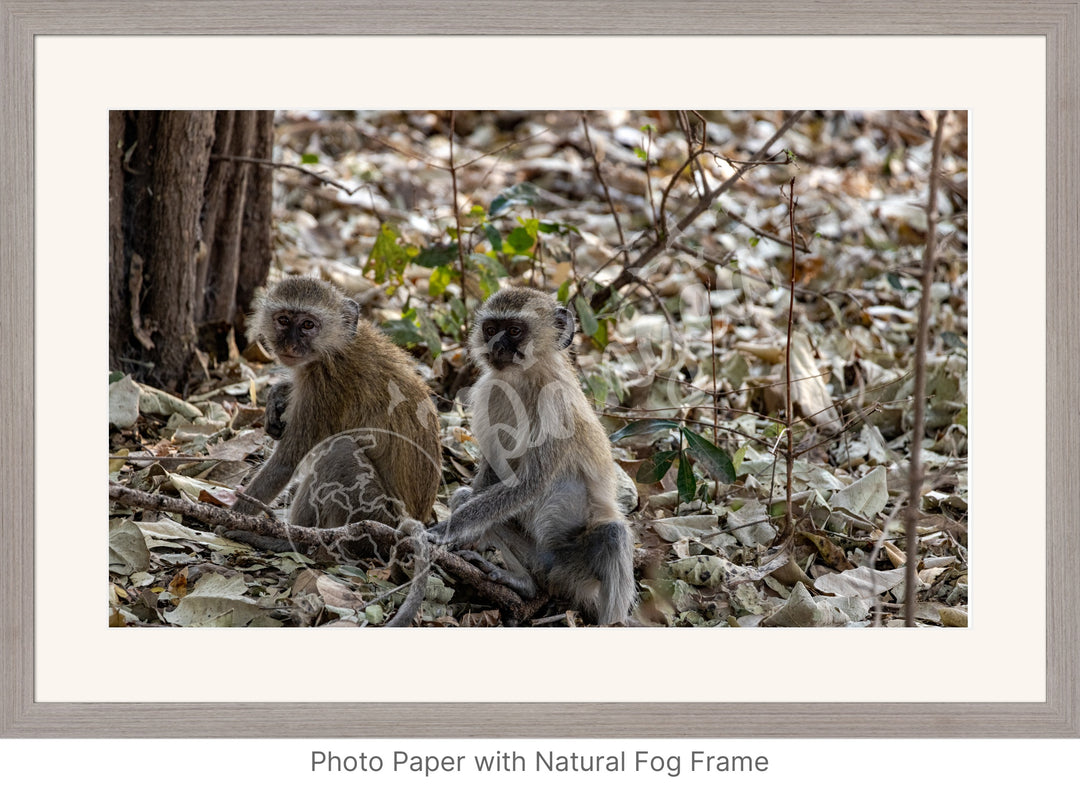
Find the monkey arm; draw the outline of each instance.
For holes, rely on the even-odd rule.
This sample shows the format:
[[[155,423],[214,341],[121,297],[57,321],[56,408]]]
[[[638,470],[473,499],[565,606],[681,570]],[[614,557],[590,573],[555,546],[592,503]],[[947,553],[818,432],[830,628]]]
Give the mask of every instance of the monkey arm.
[[[287,408],[291,394],[291,383],[287,381],[272,385],[267,394],[264,421],[265,430],[270,437],[279,441],[283,436],[286,425],[284,415]]]
[[[552,474],[550,470],[529,461],[523,461],[514,484],[498,481],[493,470],[484,462],[473,481],[476,487],[471,493],[463,493],[463,499],[453,500],[456,504],[449,519],[434,526],[429,531],[437,543],[452,544],[463,546],[473,543],[491,529],[506,523],[524,510],[549,488]],[[532,461],[550,459],[542,453],[531,457]]]
[[[270,503],[288,483],[307,450],[299,450],[296,444],[290,444],[290,440],[286,438],[279,442],[273,454],[262,466],[249,484],[244,488],[244,493],[263,503]],[[259,513],[258,507],[245,501],[240,501],[237,505],[237,509],[245,513]]]
[[[493,470],[484,459],[481,459],[470,486],[462,486],[456,489],[449,499],[449,507],[452,514],[471,500],[474,494],[485,490],[497,483],[498,479]],[[439,543],[447,543],[448,537],[447,532],[448,522],[444,521],[432,526],[428,531],[433,539],[444,539]]]
[[[479,465],[471,485],[473,491],[478,492],[486,490],[498,482],[498,477],[487,461],[482,459]]]

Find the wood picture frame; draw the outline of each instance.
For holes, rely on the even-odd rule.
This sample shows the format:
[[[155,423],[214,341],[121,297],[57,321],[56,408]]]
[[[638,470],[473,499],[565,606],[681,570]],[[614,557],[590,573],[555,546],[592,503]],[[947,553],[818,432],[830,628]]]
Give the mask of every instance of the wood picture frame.
[[[394,3],[318,0],[301,4],[263,0],[116,1],[0,0],[2,62],[0,132],[4,205],[0,220],[0,341],[5,371],[0,381],[0,539],[5,572],[0,581],[0,621],[3,627],[0,706],[0,737],[492,737],[793,737],[1080,737],[1080,550],[1075,517],[1080,516],[1080,372],[1080,337],[1076,325],[1080,278],[1076,263],[1080,225],[1080,101],[1080,2],[993,0],[893,3],[827,1],[808,5],[791,0],[764,2],[539,1],[529,4],[529,16],[515,15],[508,0],[410,0]],[[694,34],[904,35],[1041,36],[1046,43],[1046,264],[1047,459],[1046,464],[1046,700],[1040,703],[469,703],[51,703],[35,701],[34,506],[35,329],[34,208],[34,39],[44,35],[396,34],[467,35],[491,29],[501,35],[581,34],[585,35]]]

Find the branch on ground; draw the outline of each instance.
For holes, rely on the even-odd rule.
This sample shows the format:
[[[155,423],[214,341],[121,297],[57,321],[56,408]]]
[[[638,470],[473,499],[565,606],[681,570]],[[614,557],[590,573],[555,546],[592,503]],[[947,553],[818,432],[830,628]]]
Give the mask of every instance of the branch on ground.
[[[377,554],[390,558],[396,549],[399,553],[414,553],[416,545],[412,537],[394,528],[375,521],[365,520],[334,528],[298,527],[269,517],[244,515],[222,507],[137,490],[109,482],[110,501],[131,507],[174,513],[202,522],[213,528],[241,531],[290,543],[296,550],[320,563],[351,564]],[[517,594],[508,588],[492,581],[483,572],[454,553],[435,546],[431,551],[431,564],[441,568],[458,582],[475,590],[478,596],[498,607],[505,616],[518,621],[527,619],[541,605],[525,604]]]

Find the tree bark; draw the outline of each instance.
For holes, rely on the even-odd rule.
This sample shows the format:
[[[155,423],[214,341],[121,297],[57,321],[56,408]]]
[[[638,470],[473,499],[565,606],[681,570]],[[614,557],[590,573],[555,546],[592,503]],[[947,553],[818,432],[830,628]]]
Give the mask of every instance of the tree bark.
[[[182,392],[199,373],[208,353],[219,359],[229,355],[228,341],[235,328],[239,331],[256,287],[264,281],[270,265],[271,170],[252,164],[215,159],[213,155],[236,155],[269,160],[272,146],[272,111],[115,111],[110,113],[110,367],[166,389]]]

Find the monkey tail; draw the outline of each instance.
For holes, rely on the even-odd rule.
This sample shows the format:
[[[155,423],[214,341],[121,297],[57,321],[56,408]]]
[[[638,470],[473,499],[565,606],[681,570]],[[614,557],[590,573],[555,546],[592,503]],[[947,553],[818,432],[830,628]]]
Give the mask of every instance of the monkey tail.
[[[411,625],[414,618],[418,613],[425,594],[430,570],[431,549],[422,524],[414,519],[405,518],[399,525],[398,529],[408,534],[413,539],[414,559],[414,572],[407,596],[396,613],[384,626],[391,627],[406,627]]]
[[[600,585],[595,597],[597,623],[603,625],[626,622],[635,601],[635,583],[633,571],[633,549],[628,525],[621,521],[610,521],[592,528],[586,535],[587,552],[586,559]]]

